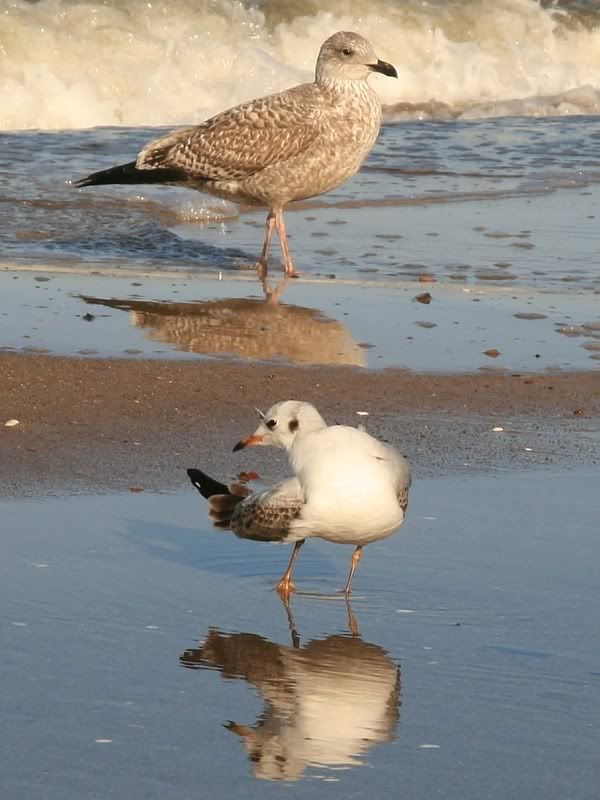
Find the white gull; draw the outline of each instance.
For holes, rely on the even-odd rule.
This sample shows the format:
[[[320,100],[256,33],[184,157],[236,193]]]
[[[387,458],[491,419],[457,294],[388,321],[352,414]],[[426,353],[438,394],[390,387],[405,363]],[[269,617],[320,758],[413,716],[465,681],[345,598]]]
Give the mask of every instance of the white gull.
[[[191,481],[209,501],[211,518],[221,527],[229,527],[238,537],[266,541],[293,542],[295,546],[287,569],[277,587],[279,592],[287,597],[294,588],[291,578],[294,563],[305,538],[316,537],[342,544],[352,544],[355,548],[344,593],[349,596],[354,573],[366,544],[388,537],[399,528],[405,517],[411,480],[410,465],[396,449],[378,440],[363,430],[343,425],[328,426],[314,406],[306,402],[289,400],[275,404],[263,417],[257,431],[236,444],[234,451],[253,445],[269,445],[286,449],[294,476],[266,490],[250,494],[248,488],[235,485],[228,487],[211,479],[199,470],[187,470]]]
[[[162,183],[189,187],[237,202],[267,206],[269,210],[263,247],[258,266],[260,276],[266,275],[268,254],[273,230],[278,232],[286,275],[296,273],[289,248],[283,216],[284,206],[290,202],[316,196],[335,188],[356,173],[377,138],[381,120],[381,106],[376,94],[366,82],[372,71],[396,78],[398,73],[391,64],[378,59],[370,42],[358,33],[341,31],[332,35],[323,43],[317,59],[314,82],[244,103],[223,112],[195,127],[176,130],[147,144],[134,161],[94,173],[75,183],[79,187],[108,184]]]
[[[231,720],[224,727],[241,738],[251,761],[254,776],[259,779],[292,782],[306,777],[305,770],[310,767],[336,770],[368,764],[367,753],[375,744],[393,741],[400,711],[401,676],[399,667],[383,648],[361,639],[349,605],[350,636],[341,633],[305,642],[302,646],[288,605],[293,645],[289,647],[252,633],[225,633],[212,626],[200,647],[187,650],[180,658],[182,665],[191,668],[206,667],[219,670],[229,685],[232,678],[244,678],[253,688],[265,704],[256,723],[251,725]],[[239,700],[239,714],[247,713],[247,706]]]

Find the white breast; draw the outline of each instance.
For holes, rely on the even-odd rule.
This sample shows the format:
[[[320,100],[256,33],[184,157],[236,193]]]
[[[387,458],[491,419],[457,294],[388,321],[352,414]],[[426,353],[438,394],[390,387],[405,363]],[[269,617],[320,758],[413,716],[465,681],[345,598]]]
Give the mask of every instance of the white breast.
[[[316,535],[334,542],[363,544],[388,536],[400,526],[404,516],[397,497],[400,486],[408,479],[402,472],[403,459],[396,451],[364,432],[345,426],[332,426],[296,438],[290,452],[291,463],[300,481],[306,502],[301,519],[293,526],[309,535]]]

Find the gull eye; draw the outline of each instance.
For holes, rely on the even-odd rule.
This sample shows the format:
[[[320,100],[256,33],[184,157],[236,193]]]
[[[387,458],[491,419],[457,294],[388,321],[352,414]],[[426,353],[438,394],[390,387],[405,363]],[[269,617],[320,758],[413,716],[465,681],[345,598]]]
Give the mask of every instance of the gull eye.
[[[353,55],[354,51],[352,49],[348,48],[344,48],[343,50],[342,48],[342,54],[345,56],[349,56]]]
[[[266,422],[267,427],[271,429],[271,430],[275,428],[277,425],[277,420],[275,419],[271,419]]]

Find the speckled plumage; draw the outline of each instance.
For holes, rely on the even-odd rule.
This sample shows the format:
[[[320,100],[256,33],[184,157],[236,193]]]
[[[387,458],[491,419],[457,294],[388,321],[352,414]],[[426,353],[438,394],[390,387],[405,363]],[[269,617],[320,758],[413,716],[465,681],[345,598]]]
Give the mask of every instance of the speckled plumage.
[[[398,490],[396,495],[399,504],[405,516],[408,506],[408,501],[409,487],[403,487]]]
[[[164,183],[184,185],[238,202],[265,205],[270,208],[259,268],[261,275],[266,274],[268,253],[272,234],[275,229],[280,239],[286,274],[295,274],[283,219],[283,208],[287,203],[319,195],[336,187],[355,174],[375,142],[381,122],[381,107],[377,95],[366,83],[372,70],[397,78],[395,68],[377,58],[371,44],[361,34],[338,31],[323,43],[317,61],[314,82],[244,103],[223,112],[195,127],[172,132],[147,144],[134,162],[95,173],[78,182],[78,186],[112,183]]]
[[[274,487],[261,492],[254,493],[239,503],[233,512],[230,523],[231,529],[238,537],[243,538],[266,541],[286,541],[290,533],[292,523],[300,517],[305,502],[301,492],[300,485],[296,479],[291,479],[283,482]]]
[[[216,481],[198,469],[189,468],[188,475],[193,484],[209,502],[209,516],[217,528],[231,530],[240,538],[262,541],[285,541],[290,533],[292,522],[300,518],[305,502],[299,482],[296,478],[289,478],[265,490],[252,492],[247,485],[236,483],[226,485]]]
[[[376,93],[364,82],[323,81],[298,86],[284,92],[249,102],[226,111],[196,127],[171,133],[146,145],[135,162],[138,169],[178,168],[185,172],[188,184],[196,184],[199,189],[239,202],[282,207],[291,201],[316,196],[333,188],[346,180],[356,172],[373,145],[380,127],[381,109]]]

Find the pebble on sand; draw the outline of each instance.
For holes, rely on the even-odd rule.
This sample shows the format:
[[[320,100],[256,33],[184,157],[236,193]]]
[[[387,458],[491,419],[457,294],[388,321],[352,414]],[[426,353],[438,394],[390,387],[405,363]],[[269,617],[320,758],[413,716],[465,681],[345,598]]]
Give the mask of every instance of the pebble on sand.
[[[429,304],[432,300],[432,296],[429,292],[425,292],[415,296],[414,300],[421,303],[425,304]]]

